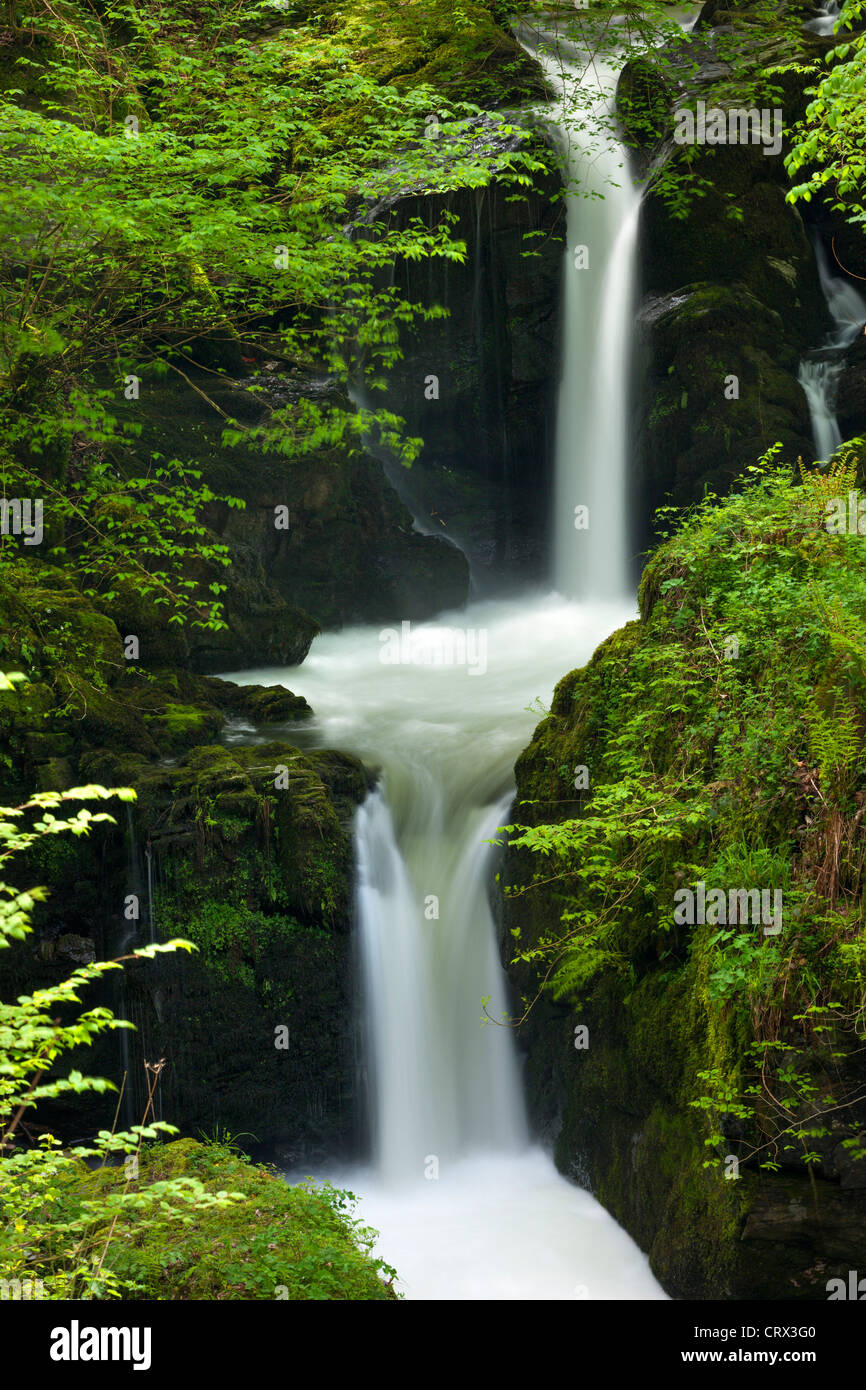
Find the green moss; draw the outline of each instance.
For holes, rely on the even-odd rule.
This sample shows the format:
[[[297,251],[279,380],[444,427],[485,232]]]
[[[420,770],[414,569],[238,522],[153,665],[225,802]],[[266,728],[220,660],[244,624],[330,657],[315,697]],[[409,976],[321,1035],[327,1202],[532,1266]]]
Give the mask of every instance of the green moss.
[[[857,1020],[862,1012],[862,978],[845,963],[862,958],[864,923],[857,828],[866,786],[866,557],[859,537],[830,537],[823,525],[823,498],[848,495],[859,460],[851,454],[798,487],[788,470],[765,462],[741,495],[690,510],[647,565],[640,591],[641,618],[603,643],[588,666],[559,682],[550,711],[518,763],[518,818],[528,830],[509,847],[505,917],[518,945],[511,972],[531,1008],[524,1027],[539,1118],[563,1117],[556,1151],[561,1167],[584,1178],[648,1251],[670,1291],[684,1296],[815,1296],[822,1259],[837,1258],[838,1236],[823,1247],[813,1169],[831,1186],[848,1169],[842,1146],[866,1125]],[[756,923],[691,925],[675,920],[675,892],[700,882],[723,889],[764,887],[783,894],[783,933],[768,935]],[[785,1261],[754,1258],[742,1238],[762,1225],[755,1212],[771,1212]],[[815,1235],[786,1229],[784,1212],[798,1181],[803,1205],[815,1213]],[[571,791],[574,765],[589,767],[589,791]],[[589,1051],[573,1049],[575,1024],[589,1027]],[[740,1163],[740,1179],[725,1178],[731,1155]]]
[[[217,733],[223,723],[223,718],[219,713],[211,709],[168,702],[161,712],[145,716],[155,738],[162,744],[166,741],[173,748],[196,743]]]
[[[332,32],[348,45],[364,71],[399,89],[429,84],[449,97],[467,99],[489,107],[522,101],[543,94],[544,88],[537,65],[503,27],[504,16],[493,17],[498,7],[482,0],[466,0],[456,5],[450,0],[408,0],[398,7],[383,0],[355,0],[351,7],[338,2],[328,4],[326,10],[332,17]]]
[[[382,1300],[396,1297],[389,1285],[393,1272],[370,1255],[370,1234],[351,1218],[352,1197],[328,1186],[286,1185],[274,1170],[252,1163],[227,1143],[199,1143],[189,1139],[143,1149],[136,1185],[197,1178],[210,1193],[243,1193],[244,1200],[227,1207],[196,1212],[184,1223],[157,1211],[146,1223],[135,1219],[135,1213],[120,1219],[107,1246],[106,1268],[134,1286],[129,1298],[153,1300]],[[63,1200],[72,1209],[92,1195],[92,1188],[112,1190],[126,1181],[123,1168],[87,1174],[79,1169],[76,1183],[66,1188]],[[93,1231],[93,1247],[102,1250],[101,1230]]]

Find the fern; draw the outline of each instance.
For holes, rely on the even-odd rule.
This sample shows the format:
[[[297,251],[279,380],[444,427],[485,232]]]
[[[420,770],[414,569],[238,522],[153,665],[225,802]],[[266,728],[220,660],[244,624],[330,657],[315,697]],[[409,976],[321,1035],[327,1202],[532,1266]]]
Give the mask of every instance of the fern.
[[[861,440],[852,440],[842,445],[825,468],[806,467],[801,459],[799,466],[802,485],[820,514],[820,526],[824,525],[827,504],[837,498],[844,497],[856,487]]]
[[[857,709],[851,697],[837,688],[832,694],[832,710],[828,713],[816,702],[806,712],[810,754],[813,762],[818,766],[822,779],[839,788],[847,783],[861,753],[862,740]]]

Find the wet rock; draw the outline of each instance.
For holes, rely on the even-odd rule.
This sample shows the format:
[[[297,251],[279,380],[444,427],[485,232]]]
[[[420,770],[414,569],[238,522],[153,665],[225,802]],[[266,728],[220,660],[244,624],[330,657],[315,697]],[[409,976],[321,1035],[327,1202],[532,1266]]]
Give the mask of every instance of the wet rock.
[[[671,497],[679,506],[700,499],[706,486],[724,495],[742,472],[778,439],[784,444],[787,458],[810,457],[812,447],[807,400],[797,378],[799,359],[796,349],[785,340],[782,316],[752,294],[745,284],[720,285],[705,282],[646,297],[636,320],[643,398],[637,423],[636,488],[640,489],[646,516]]]
[[[837,389],[836,404],[838,421],[843,438],[848,439],[866,434],[866,337],[861,333],[844,355],[842,370]]]
[[[387,405],[406,419],[409,433],[424,440],[423,452],[402,479],[397,469],[388,471],[395,486],[430,530],[451,538],[470,557],[476,581],[488,590],[525,584],[546,574],[549,495],[552,479],[555,428],[565,225],[560,177],[550,174],[516,197],[506,184],[494,182],[489,187],[444,194],[407,190],[393,198],[392,216],[404,222],[419,217],[432,227],[446,214],[457,218],[451,234],[467,243],[465,264],[439,260],[397,266],[399,287],[410,301],[447,307],[449,315],[403,335],[404,358],[390,373]],[[499,138],[488,121],[477,137],[504,153],[527,145],[512,134]]]
[[[641,309],[638,318],[636,449],[632,475],[637,504],[634,550],[643,550],[653,535],[652,514],[666,499],[688,504],[708,488],[722,493],[777,440],[783,443],[788,460],[811,459],[814,450],[805,397],[797,379],[800,357],[821,344],[831,325],[819,282],[813,249],[799,210],[786,202],[788,186],[781,154],[767,155],[761,144],[679,145],[672,140],[674,107],[703,99],[708,106],[755,105],[754,97],[741,101],[718,85],[725,74],[724,53],[733,33],[741,61],[752,54],[756,74],[767,65],[767,36],[748,5],[733,7],[706,4],[694,34],[682,47],[666,51],[664,64],[652,56],[623,76],[625,115],[636,106],[639,122],[631,137],[641,146],[649,177],[641,215],[640,246]],[[785,120],[791,120],[804,103],[805,78],[795,74],[783,79]],[[666,128],[663,107],[668,96],[670,119]]]
[[[71,962],[77,965],[84,965],[93,962],[96,958],[95,943],[92,938],[73,934],[67,934],[59,937],[54,944],[54,957],[61,960]]]
[[[281,723],[310,717],[313,711],[304,697],[295,695],[282,686],[238,685],[230,681],[211,677],[203,677],[200,682],[200,688],[221,709],[249,720],[254,724]]]
[[[215,632],[191,624],[169,624],[167,612],[124,589],[109,610],[120,628],[139,635],[144,660],[152,667],[185,667],[201,673],[234,670],[253,664],[295,665],[302,662],[321,627],[400,617],[421,619],[464,601],[468,591],[468,568],[459,551],[412,531],[412,520],[376,461],[349,444],[324,448],[292,460],[242,444],[223,446],[224,419],[186,385],[163,382],[158,393],[134,403],[142,432],[129,466],[153,451],[187,460],[201,468],[212,490],[243,499],[242,510],[213,502],[205,513],[213,537],[230,549],[230,568],[201,566],[200,579],[224,583],[226,630]],[[327,376],[283,374],[269,358],[264,371],[237,381],[207,378],[206,391],[226,416],[254,429],[285,405],[304,398],[335,408],[352,409]],[[277,508],[285,509],[277,526]]]

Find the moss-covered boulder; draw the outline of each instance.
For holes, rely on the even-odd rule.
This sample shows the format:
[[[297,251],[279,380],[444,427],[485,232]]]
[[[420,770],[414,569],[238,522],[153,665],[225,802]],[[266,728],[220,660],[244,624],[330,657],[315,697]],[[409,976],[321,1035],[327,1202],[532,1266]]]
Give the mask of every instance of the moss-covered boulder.
[[[197,748],[172,769],[154,769],[139,782],[139,842],[151,856],[153,895],[138,933],[191,939],[199,949],[195,957],[163,959],[158,966],[136,968],[129,981],[130,1014],[140,1030],[132,1045],[133,1064],[158,1053],[169,1061],[164,1080],[164,1106],[190,1130],[220,1124],[252,1131],[260,1141],[279,1141],[285,1150],[309,1157],[347,1150],[359,1139],[359,1101],[354,1065],[355,1035],[350,935],[352,857],[349,831],[351,815],[368,790],[368,776],[356,760],[338,753],[304,754],[281,742],[246,748]]]
[[[0,726],[7,757],[3,780],[11,787],[73,785],[89,780],[102,780],[113,786],[136,782],[139,770],[152,761],[174,757],[193,746],[214,740],[230,718],[255,726],[282,725],[310,716],[308,702],[282,687],[242,687],[214,678],[197,676],[182,668],[149,667],[147,643],[135,659],[127,659],[123,628],[97,609],[69,574],[54,567],[21,560],[0,566],[0,620],[4,634],[3,666],[23,671],[27,679],[13,690],[0,694]]]
[[[382,82],[401,88],[430,85],[453,100],[468,100],[493,109],[544,94],[544,85],[538,68],[508,30],[511,12],[496,0],[465,0],[456,10],[449,0],[411,0],[397,8],[386,0],[360,0],[349,9],[337,0],[329,0],[315,7],[331,15],[341,37],[364,67]]]
[[[797,378],[799,356],[787,337],[782,316],[753,295],[745,283],[726,285],[705,282],[685,285],[669,294],[645,297],[638,318],[643,366],[642,385],[645,392],[638,435],[639,486],[648,511],[675,497],[680,505],[700,499],[707,487],[720,494],[727,493],[747,465],[773,443],[781,441],[789,457],[810,458],[813,451],[807,401]]]
[[[136,1034],[107,1035],[77,1064],[120,1085],[127,1070],[123,1115],[129,1123],[143,1115],[146,1102],[145,1063],[165,1058],[160,1105],[187,1134],[222,1127],[253,1133],[262,1143],[277,1143],[297,1161],[352,1151],[362,1140],[363,1097],[358,1086],[351,925],[353,868],[350,833],[353,814],[372,780],[357,759],[335,751],[303,753],[282,741],[245,747],[198,746],[169,763],[113,762],[111,751],[92,753],[83,771],[113,786],[112,773],[127,772],[139,798],[133,809],[108,804],[119,824],[99,827],[87,843],[60,836],[26,869],[28,881],[46,885],[49,899],[36,908],[36,937],[3,953],[0,981],[4,994],[18,995],[63,978],[72,960],[114,958],[150,941],[184,937],[198,949],[126,966],[122,979],[112,975],[96,998],[136,1024]],[[51,1112],[61,1134],[71,1124],[107,1125],[117,1100],[83,1097],[73,1117],[61,1106]]]
[[[217,1141],[202,1143],[189,1139],[146,1145],[125,1166],[90,1169],[72,1159],[62,1165],[54,1187],[54,1220],[79,1220],[91,1202],[88,1237],[102,1255],[104,1275],[118,1283],[123,1300],[184,1301],[384,1300],[397,1298],[392,1288],[393,1271],[372,1255],[370,1234],[353,1219],[351,1195],[329,1185],[287,1184],[273,1168],[250,1162],[233,1138],[223,1133]],[[53,1252],[44,1277],[46,1289],[62,1291],[72,1274]],[[132,1200],[128,1209],[110,1213],[101,1203],[116,1200],[123,1192]],[[42,1256],[38,1248],[29,1252],[32,1263]],[[132,1203],[147,1202],[151,1189],[154,1198],[147,1208]]]

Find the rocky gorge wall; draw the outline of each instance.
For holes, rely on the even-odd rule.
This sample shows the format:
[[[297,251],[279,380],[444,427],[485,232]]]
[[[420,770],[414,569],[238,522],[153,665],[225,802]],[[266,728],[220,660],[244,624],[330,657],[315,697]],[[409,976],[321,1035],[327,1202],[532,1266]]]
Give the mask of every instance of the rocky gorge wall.
[[[528,964],[522,954],[572,931],[562,913],[596,912],[603,921],[611,906],[580,887],[580,864],[560,863],[509,846],[501,875],[503,958],[520,999],[518,1036],[526,1057],[530,1114],[536,1131],[553,1145],[557,1166],[604,1205],[649,1255],[653,1272],[672,1297],[699,1299],[825,1299],[828,1279],[846,1276],[862,1257],[866,1210],[864,1075],[858,1040],[849,1033],[806,1039],[795,1023],[774,1034],[791,1048],[791,1070],[806,1068],[813,1083],[806,1105],[786,1097],[783,1083],[769,1085],[778,1101],[755,1113],[746,1086],[762,1087],[748,1060],[756,1003],[740,1008],[716,1000],[708,978],[721,963],[707,948],[711,928],[671,931],[669,906],[679,879],[653,865],[643,871],[641,894],[622,908],[616,930],[604,943],[612,965],[599,964],[586,984],[554,997],[545,985],[552,956]],[[684,641],[661,603],[602,644],[589,666],[563,678],[548,713],[517,765],[517,800],[511,816],[520,826],[558,825],[594,811],[590,792],[569,799],[570,772],[579,764],[590,768],[590,789],[613,778],[624,724],[636,706],[626,693],[629,681],[666,661],[665,644]],[[659,804],[677,740],[688,741],[689,718],[643,694],[639,720],[651,749]],[[783,829],[755,837],[756,853],[769,841],[788,856],[815,816],[811,803],[799,805],[792,777],[780,795],[796,829],[791,840]],[[709,787],[721,817],[727,784],[717,745],[712,742],[695,782]],[[810,952],[800,938],[786,946],[802,977]],[[692,859],[703,859],[700,831],[683,831]],[[623,828],[609,815],[602,842],[620,844]],[[727,1077],[729,1089],[711,1103],[713,1073]],[[704,682],[694,675],[693,722]],[[779,667],[795,665],[789,651],[776,654]],[[635,846],[626,839],[621,852],[635,862]],[[748,726],[741,737],[753,743],[756,733]],[[781,1112],[790,1130],[779,1135]],[[801,1128],[811,1139],[792,1138]]]
[[[549,561],[550,496],[552,492],[565,236],[561,181],[555,171],[537,176],[533,185],[519,194],[502,182],[448,196],[410,194],[396,203],[391,214],[401,220],[418,217],[434,226],[445,212],[455,218],[453,234],[467,246],[464,264],[429,262],[423,268],[404,261],[396,271],[407,299],[447,307],[449,317],[421,325],[405,344],[404,357],[391,374],[386,400],[425,446],[409,472],[390,465],[387,473],[424,526],[451,538],[469,558],[476,586],[482,592],[512,591],[546,579]],[[475,146],[494,162],[527,145],[520,136],[499,134],[481,124]],[[539,136],[539,150],[552,157]]]
[[[311,712],[305,701],[280,687],[243,686],[169,667],[143,681],[125,669],[120,632],[106,616],[95,613],[62,572],[21,566],[10,591],[0,584],[5,632],[35,665],[47,640],[36,615],[54,612],[65,635],[65,693],[46,674],[4,697],[0,725],[16,781],[4,785],[4,800],[16,805],[33,785],[63,789],[90,784],[134,787],[136,803],[106,803],[117,824],[96,826],[86,841],[58,837],[21,871],[50,894],[34,911],[35,936],[3,953],[2,986],[13,997],[63,980],[76,964],[116,957],[154,940],[191,939],[198,951],[129,965],[89,997],[135,1023],[136,1033],[109,1034],[75,1062],[87,1071],[119,1081],[128,1072],[122,1115],[128,1124],[142,1120],[148,1092],[144,1063],[166,1062],[159,1085],[159,1110],[186,1132],[241,1131],[282,1146],[287,1160],[343,1152],[362,1141],[364,1123],[353,983],[351,822],[373,779],[356,760],[342,753],[303,752],[295,745]],[[42,1118],[64,1132],[111,1125],[116,1096],[80,1097],[73,1111],[48,1105]],[[235,727],[258,731],[252,746],[234,746],[221,740]]]
[[[782,442],[787,457],[811,460],[813,448],[807,399],[798,378],[801,358],[823,344],[831,325],[816,266],[813,237],[823,241],[833,271],[863,275],[865,256],[854,231],[827,203],[793,206],[785,200],[790,184],[784,165],[785,143],[768,154],[760,144],[678,145],[673,139],[675,107],[703,100],[707,109],[764,106],[780,112],[787,127],[803,116],[809,79],[792,71],[771,79],[761,75],[774,64],[819,59],[835,40],[800,28],[796,50],[764,28],[761,17],[749,3],[727,7],[710,3],[703,6],[688,42],[660,64],[643,57],[625,66],[618,88],[619,112],[646,184],[639,235],[641,300],[636,321],[636,382],[632,486],[635,499],[634,538],[636,551],[643,549],[654,532],[652,517],[657,506],[698,501],[707,488],[725,496],[737,478],[776,441]],[[845,439],[866,428],[866,400],[863,391],[860,343],[849,354],[838,395]],[[733,47],[748,60],[733,89],[728,55]],[[804,21],[813,14],[809,7],[781,6],[779,15]],[[671,182],[687,169],[685,203],[671,195]],[[761,81],[773,95],[760,97]]]

